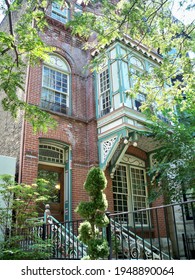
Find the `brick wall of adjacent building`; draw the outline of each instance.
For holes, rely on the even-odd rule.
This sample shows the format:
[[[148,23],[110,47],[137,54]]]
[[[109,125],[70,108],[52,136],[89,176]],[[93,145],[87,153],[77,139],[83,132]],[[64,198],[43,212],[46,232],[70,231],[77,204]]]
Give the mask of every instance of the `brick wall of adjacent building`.
[[[6,96],[5,92],[0,91],[0,96],[0,155],[15,157],[16,157],[17,161],[16,162],[16,173],[18,173],[19,167],[20,150],[23,120],[23,113],[19,110],[16,117],[13,117],[9,111],[5,111],[2,105],[2,101]],[[17,21],[24,12],[25,8],[25,5],[22,5],[20,11],[18,12],[12,12],[12,25],[14,26]],[[10,29],[9,24],[8,17],[4,17],[4,18],[0,24],[0,31],[7,32],[9,35]],[[17,94],[22,101],[25,97],[25,93],[20,89],[17,89]],[[24,74],[23,85],[25,89],[26,77],[26,69],[24,69]]]

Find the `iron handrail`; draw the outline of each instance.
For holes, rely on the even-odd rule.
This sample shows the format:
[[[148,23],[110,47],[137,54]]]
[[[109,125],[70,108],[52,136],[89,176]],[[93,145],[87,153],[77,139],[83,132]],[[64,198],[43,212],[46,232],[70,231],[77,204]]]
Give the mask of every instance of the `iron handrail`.
[[[128,229],[122,225],[118,223],[112,219],[110,219],[111,223],[111,228],[116,231],[117,229],[121,235],[122,235],[126,242],[130,239],[130,240],[135,243],[131,243],[136,245],[135,249],[136,248],[137,250],[139,245],[143,250],[145,250],[150,254],[151,254],[158,259],[161,258],[158,256],[162,255],[168,259],[169,259],[169,255],[159,250],[156,246],[152,245],[144,239],[138,235]],[[159,251],[159,255],[153,251],[154,250],[156,250],[158,253]],[[152,249],[147,248],[149,247],[152,248]],[[136,241],[139,240],[139,242]]]
[[[85,255],[86,253],[86,248],[87,248],[83,243],[78,240],[78,236],[77,238],[71,231],[55,218],[54,217],[50,215],[49,217],[48,215],[48,223],[51,225],[53,225],[60,235],[61,238],[63,235],[64,240],[69,241],[73,246],[73,247],[78,249],[79,253]],[[56,225],[60,227],[58,227],[56,229]],[[78,244],[78,246],[75,245]],[[75,251],[74,252],[75,254]]]

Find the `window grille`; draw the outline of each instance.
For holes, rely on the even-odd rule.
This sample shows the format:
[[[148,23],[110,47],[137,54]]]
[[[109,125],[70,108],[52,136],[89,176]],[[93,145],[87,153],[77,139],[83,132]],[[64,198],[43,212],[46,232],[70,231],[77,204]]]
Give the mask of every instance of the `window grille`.
[[[115,172],[114,177],[112,182],[113,186],[114,210],[116,213],[118,212],[137,211],[135,210],[145,209],[147,206],[147,198],[146,185],[145,170],[143,169],[134,167],[119,165]],[[133,218],[134,216],[134,223],[137,225],[148,225],[148,217],[147,213],[143,211],[144,212],[135,212]],[[124,222],[128,222],[124,219],[126,219],[127,215],[123,217]],[[129,178],[127,177],[129,173]]]
[[[113,183],[113,193],[114,207],[114,211],[115,213],[122,212],[127,212],[128,210],[128,190],[127,183],[126,170],[126,166],[122,166],[120,165],[116,170],[114,176],[112,183]],[[127,222],[126,219],[125,215],[123,218],[123,222]]]
[[[101,111],[101,116],[102,116],[110,112],[111,105],[110,96],[110,87],[109,74],[108,69],[105,69],[104,71],[99,74],[100,92]]]
[[[41,101],[41,107],[45,109],[66,114],[68,113],[68,103],[69,87],[68,83],[69,81],[69,77],[68,73],[62,73],[63,69],[67,69],[67,65],[58,57],[56,61],[54,56],[52,56],[51,59],[51,65],[56,68],[60,68],[59,71],[48,66],[43,65],[43,80],[42,84]],[[57,60],[58,64],[55,63]]]
[[[57,164],[64,164],[64,151],[63,149],[52,145],[44,144],[40,144],[39,147],[39,161],[47,162]]]
[[[145,178],[145,170],[143,169],[134,168],[130,167],[131,188],[133,203],[133,209],[134,211],[142,209],[145,209],[147,205],[146,201],[147,199],[146,187]],[[134,220],[135,218],[135,224],[148,224],[147,213],[146,211],[142,211],[144,212],[135,213]]]

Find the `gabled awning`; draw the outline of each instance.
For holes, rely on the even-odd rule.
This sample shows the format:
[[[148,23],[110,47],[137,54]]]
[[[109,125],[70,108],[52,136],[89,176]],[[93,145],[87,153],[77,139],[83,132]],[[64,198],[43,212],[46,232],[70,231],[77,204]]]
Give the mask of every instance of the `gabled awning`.
[[[98,142],[100,143],[98,144],[100,163],[100,167],[104,170],[109,166],[111,177],[115,170],[115,166],[119,163],[121,159],[124,155],[129,146],[129,141],[132,137],[136,131],[125,128],[126,129],[121,129],[120,131],[114,132],[105,138],[100,138]]]

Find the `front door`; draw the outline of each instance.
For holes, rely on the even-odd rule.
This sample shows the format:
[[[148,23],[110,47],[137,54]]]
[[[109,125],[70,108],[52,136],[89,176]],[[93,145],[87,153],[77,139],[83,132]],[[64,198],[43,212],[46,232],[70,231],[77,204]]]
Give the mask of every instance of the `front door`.
[[[38,178],[40,178],[44,179],[48,181],[48,193],[50,197],[49,202],[48,202],[50,206],[51,214],[53,216],[58,220],[62,222],[64,221],[64,168],[60,167],[53,166],[41,164],[39,164],[38,171]],[[42,210],[44,211],[43,207],[44,207],[42,204]]]

